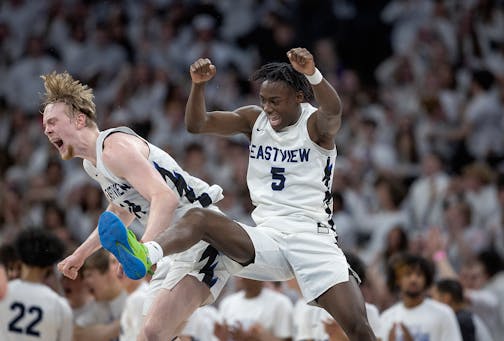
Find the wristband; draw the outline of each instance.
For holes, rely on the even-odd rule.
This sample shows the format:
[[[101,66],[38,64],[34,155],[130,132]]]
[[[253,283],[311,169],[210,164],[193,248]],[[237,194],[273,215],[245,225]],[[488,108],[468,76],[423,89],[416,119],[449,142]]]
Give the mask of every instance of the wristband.
[[[447,257],[446,252],[444,250],[440,250],[438,251],[437,251],[433,254],[432,259],[437,262],[445,260]]]
[[[323,78],[323,77],[319,70],[316,68],[315,67],[315,72],[311,75],[306,75],[305,73],[305,76],[308,80],[310,84],[315,85],[320,84]]]

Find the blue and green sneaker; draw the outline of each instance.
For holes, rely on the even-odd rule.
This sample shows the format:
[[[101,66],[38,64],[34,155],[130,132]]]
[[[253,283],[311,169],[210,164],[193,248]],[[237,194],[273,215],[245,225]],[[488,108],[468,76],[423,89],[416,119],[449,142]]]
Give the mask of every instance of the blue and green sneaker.
[[[143,244],[138,241],[134,233],[124,225],[117,215],[109,211],[105,211],[100,216],[98,224],[98,230],[101,243],[104,248],[113,254],[122,266],[127,277],[134,280],[142,278],[148,273],[152,273],[151,269],[152,265],[148,257],[148,250]]]

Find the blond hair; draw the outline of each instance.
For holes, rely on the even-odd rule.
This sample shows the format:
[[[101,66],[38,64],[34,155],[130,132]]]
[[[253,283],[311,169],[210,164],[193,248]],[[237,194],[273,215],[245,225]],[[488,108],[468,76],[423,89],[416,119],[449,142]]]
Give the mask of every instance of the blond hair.
[[[86,125],[92,124],[96,124],[96,108],[93,99],[94,99],[93,90],[72,77],[68,72],[58,73],[54,71],[52,73],[40,76],[44,81],[45,92],[43,100],[43,106],[59,102],[64,103],[70,107],[71,111],[68,115],[74,118],[78,111],[86,115]]]

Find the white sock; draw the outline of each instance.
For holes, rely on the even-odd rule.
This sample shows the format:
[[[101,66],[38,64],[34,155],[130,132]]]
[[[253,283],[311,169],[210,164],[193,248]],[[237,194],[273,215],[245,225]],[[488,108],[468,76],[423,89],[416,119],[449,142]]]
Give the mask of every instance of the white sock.
[[[149,241],[144,243],[144,246],[147,248],[148,252],[148,256],[152,264],[156,264],[162,257],[163,259],[163,251],[161,247],[157,242],[153,241]]]

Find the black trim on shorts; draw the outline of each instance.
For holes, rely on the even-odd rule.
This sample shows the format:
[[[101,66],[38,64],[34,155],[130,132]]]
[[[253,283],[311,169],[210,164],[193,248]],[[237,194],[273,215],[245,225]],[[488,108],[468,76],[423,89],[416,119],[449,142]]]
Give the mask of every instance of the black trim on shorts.
[[[206,284],[210,288],[217,282],[218,278],[213,276],[215,275],[214,270],[218,263],[216,260],[216,258],[219,253],[213,246],[209,245],[203,252],[199,262],[203,261],[204,259],[208,258],[206,264],[200,269],[199,273],[204,275],[202,282]]]
[[[362,281],[361,280],[358,274],[349,266],[349,275],[353,276],[356,280],[358,285],[360,285]]]

